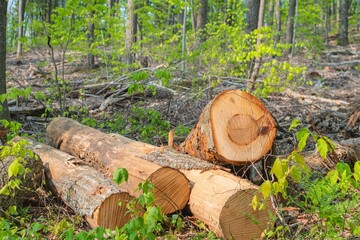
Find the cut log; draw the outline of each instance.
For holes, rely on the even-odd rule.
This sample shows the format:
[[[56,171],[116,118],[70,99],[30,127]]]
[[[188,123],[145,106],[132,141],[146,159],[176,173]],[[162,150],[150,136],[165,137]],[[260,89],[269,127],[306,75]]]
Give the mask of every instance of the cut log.
[[[108,178],[112,178],[114,171],[118,168],[126,168],[129,173],[129,181],[120,186],[133,195],[137,196],[141,193],[137,191],[139,183],[149,179],[154,185],[155,189],[154,193],[155,197],[155,203],[161,206],[163,213],[168,214],[183,209],[186,205],[189,199],[190,193],[190,187],[189,182],[185,175],[178,170],[168,167],[163,167],[157,164],[138,157],[139,149],[134,149],[130,148],[116,137],[108,135],[92,128],[84,126],[73,120],[65,118],[55,118],[48,126],[46,133],[48,142],[53,146],[72,155],[79,157],[105,174]]]
[[[254,195],[258,193],[258,187],[247,180],[239,178],[228,172],[221,170],[222,167],[217,166],[209,162],[198,159],[166,147],[156,147],[149,144],[138,142],[117,134],[110,134],[119,140],[130,149],[136,149],[139,157],[152,161],[164,166],[170,166],[181,170],[187,176],[191,183],[192,189],[190,196],[189,206],[190,210],[196,218],[204,222],[213,231],[220,237],[231,239],[258,239],[266,228],[270,222],[270,217],[273,213],[273,209],[269,201],[266,202],[267,210],[259,211],[254,211],[251,206],[251,201]],[[263,199],[260,195],[258,199]]]
[[[135,199],[122,189],[116,184],[97,171],[93,168],[85,165],[81,160],[72,156],[47,145],[43,144],[27,139],[30,144],[28,148],[35,152],[40,158],[44,165],[47,181],[54,192],[70,207],[79,215],[85,216],[91,227],[100,226],[105,228],[114,229],[122,226],[131,219],[131,217],[126,206],[128,202]],[[14,141],[19,141],[21,137],[16,137]]]
[[[229,163],[239,165],[247,164],[258,160],[266,154],[271,148],[276,135],[276,124],[274,119],[264,105],[255,97],[248,93],[237,90],[229,90],[221,93],[214,98],[204,109],[195,128],[191,131],[186,140],[180,145],[179,150],[187,153],[198,158],[218,163]]]
[[[246,180],[236,177],[231,174],[221,170],[211,170],[202,172],[201,170],[191,170],[189,171],[183,171],[194,185],[192,189],[189,205],[192,213],[199,219],[208,225],[211,230],[215,232],[218,236],[228,239],[259,239],[262,232],[268,228],[270,223],[270,217],[272,213],[271,201],[266,201],[267,210],[252,210],[251,202],[254,195],[259,194],[257,186]]]
[[[37,159],[25,156],[24,160],[27,162],[23,165],[24,169],[29,169],[32,171],[22,175],[18,175],[18,177],[21,181],[20,188],[21,189],[17,188],[10,190],[10,195],[0,194],[0,209],[5,211],[11,206],[21,206],[28,200],[35,196],[36,196],[36,189],[41,186],[41,183],[43,175],[43,166],[41,161]],[[16,177],[12,176],[9,180],[8,174],[8,169],[11,164],[21,156],[13,155],[0,160],[0,189],[1,189],[8,184],[10,180],[14,180]],[[11,141],[9,144],[12,145]],[[12,150],[8,152],[13,152]],[[0,215],[2,215],[1,211]]]

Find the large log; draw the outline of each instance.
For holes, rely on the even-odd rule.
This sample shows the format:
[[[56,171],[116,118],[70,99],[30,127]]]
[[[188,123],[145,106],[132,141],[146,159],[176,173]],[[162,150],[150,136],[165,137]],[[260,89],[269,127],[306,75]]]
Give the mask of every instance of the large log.
[[[10,180],[14,180],[17,178],[22,181],[19,188],[10,189],[10,195],[0,194],[0,210],[6,211],[9,207],[14,205],[18,207],[22,205],[28,200],[37,195],[36,190],[41,184],[43,173],[43,167],[42,162],[35,157],[31,157],[27,154],[26,156],[22,156],[24,152],[20,153],[19,151],[12,151],[13,146],[19,150],[21,150],[20,146],[25,146],[25,143],[19,143],[9,142],[7,146],[2,146],[2,148],[7,147],[9,148],[7,152],[13,156],[9,156],[0,160],[0,189],[1,189],[8,184]],[[8,171],[9,166],[14,162],[14,160],[18,161],[21,157],[26,163],[21,163],[25,169],[28,169],[32,171],[22,174],[17,175],[19,176],[13,176],[9,178]],[[3,212],[0,212],[1,216]]]
[[[85,165],[81,160],[47,145],[27,139],[30,144],[28,148],[35,152],[39,157],[44,165],[45,172],[47,181],[52,190],[70,207],[78,214],[86,217],[86,219],[92,227],[99,226],[111,229],[122,226],[129,221],[131,217],[126,206],[128,202],[135,199],[122,189],[116,184],[97,171],[93,168]],[[13,141],[19,141],[21,137],[16,137]]]
[[[237,90],[227,90],[217,95],[204,109],[197,124],[190,133],[187,138],[180,146],[180,150],[198,158],[219,163],[229,163],[238,165],[247,164],[258,160],[268,152],[271,148],[276,135],[276,122],[263,104],[255,97],[248,93]]]
[[[48,142],[53,146],[86,161],[106,175],[107,177],[112,178],[113,174],[116,169],[121,167],[127,169],[129,173],[129,180],[120,186],[133,195],[139,195],[138,184],[146,180],[150,180],[154,185],[155,203],[162,207],[162,211],[166,214],[171,213],[184,208],[189,200],[190,192],[190,187],[189,182],[185,175],[178,170],[168,167],[164,167],[146,160],[138,157],[139,150],[130,148],[116,137],[108,135],[92,128],[84,126],[73,120],[65,118],[55,118],[48,126],[46,133]]]
[[[161,165],[179,169],[189,178],[192,188],[189,204],[190,210],[196,218],[204,222],[213,231],[220,237],[231,239],[256,239],[260,237],[263,230],[265,230],[270,221],[271,212],[273,212],[270,201],[266,201],[267,210],[259,211],[254,211],[251,206],[251,201],[254,195],[258,193],[258,187],[247,180],[239,178],[228,172],[221,170],[220,167],[205,161],[187,155],[166,147],[156,147],[152,145],[132,140],[117,134],[110,134],[114,137],[120,140],[129,149],[136,149],[138,156]],[[261,196],[257,196],[261,199]]]

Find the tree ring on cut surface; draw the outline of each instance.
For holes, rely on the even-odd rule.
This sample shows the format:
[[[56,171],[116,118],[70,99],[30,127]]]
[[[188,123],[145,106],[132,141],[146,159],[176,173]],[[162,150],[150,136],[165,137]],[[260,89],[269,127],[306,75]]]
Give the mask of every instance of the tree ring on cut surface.
[[[244,114],[237,114],[235,115],[229,119],[227,126],[228,134],[229,138],[235,143],[239,145],[246,145],[252,142],[253,141],[258,137],[259,133],[258,127],[256,122],[251,116]]]

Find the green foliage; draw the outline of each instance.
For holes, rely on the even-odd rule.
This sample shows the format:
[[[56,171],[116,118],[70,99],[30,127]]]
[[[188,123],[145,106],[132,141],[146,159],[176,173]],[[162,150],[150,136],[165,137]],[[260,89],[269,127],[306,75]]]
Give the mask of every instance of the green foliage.
[[[280,193],[286,200],[288,205],[299,207],[301,211],[308,215],[311,228],[309,232],[298,232],[296,239],[311,238],[331,239],[343,237],[347,230],[354,236],[359,236],[360,216],[357,212],[360,198],[357,193],[360,189],[360,162],[356,162],[353,172],[347,163],[338,162],[335,169],[331,170],[324,176],[310,170],[301,154],[310,139],[315,142],[316,147],[321,157],[325,160],[328,154],[332,153],[336,146],[326,137],[320,136],[306,128],[300,128],[296,133],[296,138],[298,142],[297,149],[290,154],[286,159],[276,159],[270,173],[274,176],[274,181],[266,180],[260,187],[260,191],[265,200],[266,199]],[[270,230],[266,234],[267,238],[279,238],[287,236],[292,233],[288,225],[282,225]],[[259,209],[263,206],[258,197],[254,197],[252,201],[252,205],[254,209]],[[300,127],[300,120],[294,120],[289,129]],[[288,188],[290,182],[292,183],[292,187],[297,186],[300,190],[294,191]]]
[[[116,132],[125,135],[130,135],[135,136],[141,140],[149,143],[153,143],[158,140],[166,139],[170,128],[170,123],[167,121],[162,119],[161,113],[153,109],[147,109],[133,106],[131,110],[130,114],[125,117],[120,114],[116,115],[114,119],[105,123],[101,124],[101,128],[109,128],[111,132]]]
[[[32,151],[25,148],[28,143],[24,140],[17,142],[8,142],[8,144],[0,147],[0,161],[8,157],[13,157],[14,159],[10,164],[8,168],[8,179],[6,183],[2,187],[0,190],[0,194],[8,195],[16,193],[13,190],[22,188],[21,187],[22,180],[25,175],[29,173],[32,170],[25,167],[27,162],[26,158],[33,158],[37,159],[37,157]]]

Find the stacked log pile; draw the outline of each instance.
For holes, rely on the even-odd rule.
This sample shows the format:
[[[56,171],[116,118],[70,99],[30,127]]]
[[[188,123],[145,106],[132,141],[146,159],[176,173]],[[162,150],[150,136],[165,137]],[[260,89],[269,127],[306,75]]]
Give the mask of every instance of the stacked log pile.
[[[258,187],[249,181],[235,176],[214,163],[230,163],[240,165],[257,161],[271,149],[276,133],[276,122],[261,102],[250,94],[236,90],[223,92],[207,105],[201,115],[198,123],[178,150],[165,147],[158,147],[132,140],[116,134],[106,134],[67,118],[55,118],[48,126],[46,134],[49,146],[30,141],[30,147],[40,158],[45,166],[47,178],[56,193],[79,214],[86,216],[91,226],[100,226],[112,228],[123,225],[129,218],[124,208],[119,206],[118,201],[127,202],[139,195],[138,184],[146,180],[151,181],[154,185],[155,201],[166,215],[181,210],[188,204],[193,215],[204,223],[219,236],[228,239],[250,239],[259,238],[270,222],[272,207],[270,201],[266,201],[267,211],[252,210],[251,203],[252,197],[258,194]],[[111,181],[114,172],[117,168],[126,168],[129,173],[129,181],[118,186]]]

